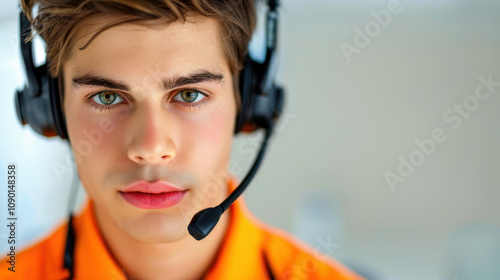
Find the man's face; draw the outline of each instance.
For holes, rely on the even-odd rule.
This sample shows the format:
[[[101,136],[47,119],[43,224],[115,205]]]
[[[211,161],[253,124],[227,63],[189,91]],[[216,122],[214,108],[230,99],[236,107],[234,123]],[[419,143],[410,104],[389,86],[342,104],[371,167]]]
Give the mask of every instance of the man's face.
[[[214,19],[200,18],[187,23],[174,22],[164,28],[151,28],[132,24],[118,25],[101,33],[83,50],[79,50],[97,28],[107,21],[101,18],[95,20],[79,33],[80,37],[69,59],[64,65],[64,107],[69,136],[83,186],[95,204],[98,220],[110,222],[134,239],[147,242],[167,242],[177,240],[186,236],[188,222],[197,211],[220,203],[226,196],[227,192],[225,183],[227,166],[229,161],[236,110],[231,74],[223,52],[218,23]],[[169,207],[148,209],[135,206],[125,199],[122,192],[131,184],[143,180],[150,182],[165,181],[186,191],[180,201]]]

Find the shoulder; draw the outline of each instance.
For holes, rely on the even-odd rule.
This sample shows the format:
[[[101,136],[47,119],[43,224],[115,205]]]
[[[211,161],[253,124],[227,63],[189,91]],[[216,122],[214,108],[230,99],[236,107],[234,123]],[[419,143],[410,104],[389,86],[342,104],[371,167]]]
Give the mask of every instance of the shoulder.
[[[264,239],[263,250],[269,264],[270,268],[279,279],[327,279],[350,280],[361,280],[362,278],[349,270],[345,266],[329,257],[328,255],[321,252],[310,247],[284,231],[261,223],[258,226],[263,233]]]
[[[64,223],[52,231],[48,236],[37,242],[19,251],[18,245],[14,247],[13,253],[8,251],[6,254],[14,254],[14,256],[3,255],[0,264],[0,279],[48,279],[47,277],[54,279],[59,279],[59,274],[64,273],[63,266],[63,255],[65,242],[67,223]]]
[[[216,261],[205,279],[274,279],[301,280],[310,279],[347,280],[358,280],[362,279],[339,263],[327,257],[327,255],[313,250],[285,232],[260,222],[246,207],[243,199],[239,199],[230,208],[230,221],[224,242],[218,254]]]

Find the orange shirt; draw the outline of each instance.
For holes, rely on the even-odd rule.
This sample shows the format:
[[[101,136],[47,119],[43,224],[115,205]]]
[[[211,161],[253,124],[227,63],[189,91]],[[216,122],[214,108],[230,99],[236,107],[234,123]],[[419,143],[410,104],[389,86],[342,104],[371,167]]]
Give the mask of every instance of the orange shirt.
[[[363,279],[348,270],[340,264],[330,259],[326,259],[324,254],[319,254],[302,244],[286,233],[263,224],[249,213],[241,197],[228,209],[231,211],[227,237],[223,242],[216,260],[205,276],[204,280],[241,279],[316,279],[342,280]],[[88,200],[84,211],[73,219],[73,224],[76,234],[74,262],[74,279],[78,280],[99,279],[106,279],[126,280],[125,275],[111,256],[98,229],[93,212],[93,201]],[[0,264],[0,279],[28,279],[32,280],[61,279],[67,279],[69,272],[63,268],[63,255],[65,246],[67,222],[54,231],[50,236],[28,248],[16,254],[16,272],[9,271],[7,259],[3,259]],[[228,185],[229,192],[237,187],[237,180],[232,176]]]

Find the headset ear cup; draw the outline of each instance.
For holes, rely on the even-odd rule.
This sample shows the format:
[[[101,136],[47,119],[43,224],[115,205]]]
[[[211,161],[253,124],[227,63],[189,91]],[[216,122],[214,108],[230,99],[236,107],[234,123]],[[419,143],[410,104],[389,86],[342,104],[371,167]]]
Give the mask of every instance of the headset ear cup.
[[[51,137],[59,135],[62,139],[66,139],[67,135],[64,118],[61,110],[58,88],[58,81],[49,75],[47,70],[46,63],[34,69],[33,73],[36,77],[37,81],[39,81],[38,92],[33,92],[35,89],[28,86],[16,93],[16,108],[19,119],[22,125],[29,124],[33,130],[42,135],[47,137]]]
[[[263,65],[253,60],[247,55],[244,65],[244,68],[240,74],[240,85],[241,108],[237,116],[235,128],[235,134],[241,132],[250,133],[260,128],[269,129],[273,127],[275,122],[280,116],[282,112],[285,96],[283,89],[273,84],[274,77],[268,77],[272,86],[265,91],[269,92],[260,92],[259,87],[265,70]]]

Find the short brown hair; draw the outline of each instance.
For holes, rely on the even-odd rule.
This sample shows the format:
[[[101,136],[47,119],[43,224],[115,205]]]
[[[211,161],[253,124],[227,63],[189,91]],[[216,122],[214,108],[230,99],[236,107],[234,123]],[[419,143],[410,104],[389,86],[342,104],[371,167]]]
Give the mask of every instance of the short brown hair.
[[[33,31],[40,35],[45,42],[49,72],[54,77],[58,77],[61,72],[63,63],[67,60],[74,45],[77,32],[91,19],[98,15],[118,16],[118,21],[112,22],[96,32],[86,44],[79,49],[84,49],[93,39],[103,31],[114,26],[125,23],[159,23],[167,24],[174,21],[186,21],[188,15],[199,15],[214,18],[220,23],[224,52],[231,72],[235,75],[242,67],[243,61],[247,51],[247,47],[256,24],[256,14],[253,0],[82,0],[21,0],[22,9],[32,24],[32,32],[28,38],[30,40],[37,35]],[[38,6],[37,16],[33,18],[33,7]]]

